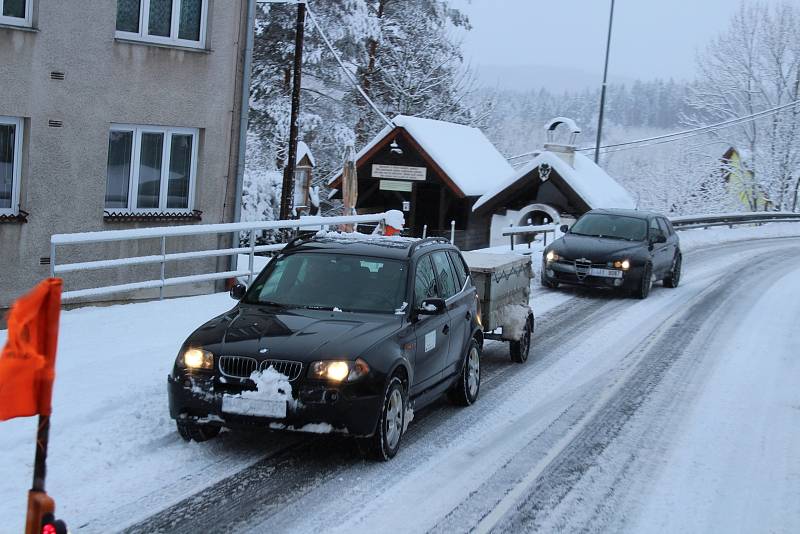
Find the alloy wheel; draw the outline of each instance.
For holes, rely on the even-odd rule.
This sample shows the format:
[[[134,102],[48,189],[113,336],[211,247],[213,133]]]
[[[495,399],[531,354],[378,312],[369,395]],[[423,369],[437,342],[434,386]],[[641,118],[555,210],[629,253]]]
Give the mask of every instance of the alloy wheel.
[[[398,444],[402,432],[404,411],[403,400],[402,395],[399,389],[394,389],[390,396],[386,413],[386,438],[387,444],[390,449],[394,449]]]
[[[480,382],[480,359],[478,351],[474,346],[470,350],[468,361],[468,369],[467,384],[470,396],[473,397],[477,394]]]

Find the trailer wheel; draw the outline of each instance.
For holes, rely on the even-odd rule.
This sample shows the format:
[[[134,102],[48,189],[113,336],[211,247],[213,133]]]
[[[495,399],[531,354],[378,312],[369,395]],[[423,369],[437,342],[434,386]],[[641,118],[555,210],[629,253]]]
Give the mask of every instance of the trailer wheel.
[[[523,332],[522,337],[517,341],[511,341],[509,344],[509,350],[512,361],[519,363],[523,363],[527,361],[532,342],[532,337],[534,329],[534,319],[532,314],[529,314]]]

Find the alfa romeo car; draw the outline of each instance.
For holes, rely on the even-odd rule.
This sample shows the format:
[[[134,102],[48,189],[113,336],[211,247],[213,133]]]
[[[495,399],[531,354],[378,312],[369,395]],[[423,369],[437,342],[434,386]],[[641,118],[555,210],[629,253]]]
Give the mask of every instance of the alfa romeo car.
[[[677,288],[681,276],[682,258],[679,239],[668,219],[656,213],[635,210],[597,209],[588,212],[578,219],[571,229],[565,226],[561,228],[565,234],[544,250],[541,280],[544,287],[555,288],[560,284],[567,284],[616,289],[629,292],[638,298],[645,299],[649,294],[654,282],[662,280],[665,287]]]
[[[248,288],[240,284],[231,288],[231,296],[239,301],[233,309],[203,324],[182,345],[168,379],[170,413],[183,439],[201,441],[215,437],[222,427],[260,426],[264,428],[340,432],[357,438],[363,451],[380,460],[390,460],[397,452],[413,408],[419,409],[446,393],[456,404],[471,405],[479,396],[481,373],[480,360],[483,338],[477,313],[477,296],[466,265],[458,249],[442,238],[418,240],[399,237],[353,237],[331,233],[294,239],[264,269]]]

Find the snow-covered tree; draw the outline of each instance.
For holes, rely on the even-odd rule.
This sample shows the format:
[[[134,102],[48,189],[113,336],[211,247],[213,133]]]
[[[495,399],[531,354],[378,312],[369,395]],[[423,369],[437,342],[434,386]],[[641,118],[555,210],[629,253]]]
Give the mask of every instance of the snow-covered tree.
[[[692,88],[690,102],[695,111],[691,121],[697,124],[727,120],[775,108],[800,99],[800,8],[789,3],[774,5],[757,2],[742,5],[732,18],[728,29],[714,40],[698,58],[699,80]],[[759,196],[766,195],[776,210],[791,209],[800,161],[800,107],[796,106],[779,113],[717,132],[717,138],[747,155],[746,163],[752,174],[750,185],[753,190],[745,197],[750,199],[751,209],[756,210]]]
[[[484,117],[485,106],[472,106],[468,100],[476,88],[475,80],[464,64],[460,42],[454,35],[457,28],[469,29],[469,20],[446,0],[369,0],[369,6],[379,26],[379,35],[368,37],[365,44],[366,55],[358,69],[358,76],[363,88],[389,115],[407,114],[474,125]],[[372,113],[355,93],[350,93],[360,112],[356,130],[359,142],[363,143],[384,125],[375,122]]]
[[[455,29],[467,27],[467,19],[446,0],[329,0],[312,5],[313,12],[348,69],[387,115],[403,113],[473,124],[485,116],[485,106],[475,106],[466,100],[474,86],[462,58],[460,44],[454,37]],[[299,127],[300,136],[314,151],[317,162],[315,185],[323,184],[326,176],[340,166],[344,147],[349,144],[359,147],[385,125],[355,90],[312,24],[307,20],[303,59],[303,78]],[[263,4],[258,7],[251,90],[251,140],[256,146],[248,163],[248,169],[257,161],[271,171],[284,168],[287,153],[296,14],[296,6]],[[330,209],[325,191],[321,191],[322,211]]]

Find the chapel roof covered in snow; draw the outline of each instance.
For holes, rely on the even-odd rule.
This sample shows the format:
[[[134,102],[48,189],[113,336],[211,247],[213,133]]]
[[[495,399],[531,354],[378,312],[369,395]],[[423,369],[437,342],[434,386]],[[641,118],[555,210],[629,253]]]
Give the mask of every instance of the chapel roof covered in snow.
[[[498,211],[527,189],[532,180],[542,182],[538,169],[545,164],[550,166],[550,174],[546,177],[575,205],[585,211],[598,208],[620,208],[635,209],[636,203],[627,190],[590,159],[578,152],[574,153],[574,163],[571,165],[554,152],[545,150],[493,187],[480,197],[473,207],[476,212]]]
[[[393,141],[399,130],[407,133],[420,153],[432,166],[437,167],[444,179],[459,197],[479,196],[487,192],[492,186],[492,178],[510,174],[514,170],[505,158],[479,129],[454,123],[417,117],[399,115],[393,118],[394,128],[386,126],[355,156],[359,167],[375,153]],[[340,172],[330,180],[328,184],[335,187],[342,177]]]

